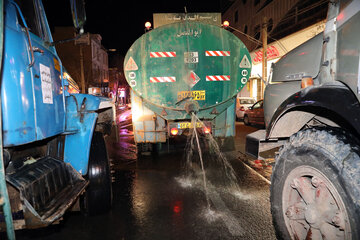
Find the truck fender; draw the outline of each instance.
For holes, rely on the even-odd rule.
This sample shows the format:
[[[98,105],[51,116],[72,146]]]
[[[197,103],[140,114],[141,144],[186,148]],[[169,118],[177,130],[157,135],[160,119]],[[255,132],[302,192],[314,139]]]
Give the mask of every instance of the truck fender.
[[[102,109],[104,105],[102,99],[93,95],[81,94],[74,94],[66,97],[66,125],[64,151],[64,161],[70,164],[79,172],[83,175],[86,175],[88,170],[88,163],[92,138],[99,114],[98,112]]]
[[[320,123],[336,127],[341,127],[352,130],[353,133],[360,134],[360,107],[359,102],[355,95],[347,86],[340,82],[332,82],[316,86],[309,87],[294,94],[285,100],[276,110],[267,128],[266,139],[285,138],[289,137],[303,128],[307,123],[308,125],[313,119]]]

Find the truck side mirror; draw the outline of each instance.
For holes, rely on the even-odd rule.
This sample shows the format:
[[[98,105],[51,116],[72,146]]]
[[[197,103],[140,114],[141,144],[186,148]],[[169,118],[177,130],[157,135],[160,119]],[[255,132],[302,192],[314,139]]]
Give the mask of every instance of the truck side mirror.
[[[84,0],[70,0],[72,15],[74,26],[79,32],[81,34],[84,32],[83,27],[85,23],[86,19],[85,6]]]

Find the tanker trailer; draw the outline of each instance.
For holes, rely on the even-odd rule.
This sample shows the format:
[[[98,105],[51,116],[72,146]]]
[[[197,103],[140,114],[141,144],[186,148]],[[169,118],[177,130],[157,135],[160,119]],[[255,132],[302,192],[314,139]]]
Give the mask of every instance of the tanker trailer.
[[[128,83],[131,87],[131,101],[134,138],[140,152],[151,150],[155,143],[166,143],[169,139],[184,135],[191,126],[191,114],[193,111],[202,122],[196,126],[201,133],[213,135],[223,150],[234,150],[235,122],[235,101],[237,93],[245,86],[250,75],[251,67],[251,57],[245,45],[234,35],[228,31],[216,25],[203,23],[199,21],[190,21],[185,17],[183,21],[164,25],[147,32],[134,42],[126,54],[124,61],[124,72]]]

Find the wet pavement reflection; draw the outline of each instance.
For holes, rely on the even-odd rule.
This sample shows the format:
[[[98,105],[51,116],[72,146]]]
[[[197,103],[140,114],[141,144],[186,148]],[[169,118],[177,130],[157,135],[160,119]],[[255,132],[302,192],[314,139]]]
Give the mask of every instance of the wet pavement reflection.
[[[118,116],[118,142],[113,139],[107,139],[109,154],[113,164],[113,192],[114,198],[113,207],[110,213],[99,216],[87,217],[77,212],[68,212],[60,223],[40,230],[25,230],[17,232],[17,239],[115,239],[119,240],[132,239],[136,240],[149,239],[179,239],[183,240],[202,239],[275,239],[271,218],[269,199],[269,185],[252,172],[238,159],[239,155],[237,151],[226,153],[227,158],[234,169],[239,185],[238,190],[217,183],[216,174],[209,174],[209,178],[213,178],[208,185],[208,192],[211,208],[208,208],[203,185],[197,171],[189,178],[185,168],[186,156],[185,148],[186,140],[165,147],[156,154],[142,155],[138,157],[133,138],[131,122],[131,115],[126,108]],[[208,151],[204,149],[204,162],[210,157]],[[209,168],[207,171],[215,173],[221,169],[217,168],[213,169]]]

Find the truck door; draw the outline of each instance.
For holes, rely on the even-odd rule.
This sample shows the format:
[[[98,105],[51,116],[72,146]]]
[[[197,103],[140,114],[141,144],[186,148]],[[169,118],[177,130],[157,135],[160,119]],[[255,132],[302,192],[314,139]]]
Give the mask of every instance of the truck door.
[[[49,43],[53,42],[43,7],[42,2],[38,0],[29,0],[21,1],[17,0],[18,4],[24,16],[26,22],[30,22],[32,26],[27,26],[30,28],[29,51],[30,60],[29,67],[33,83],[33,100],[35,107],[35,116],[36,140],[40,140],[49,137],[53,136],[64,131],[65,121],[64,101],[62,83],[61,63],[54,47],[49,45]]]
[[[13,2],[4,1],[4,7],[5,11],[4,18],[4,25],[5,29],[4,36],[4,52],[3,67],[1,77],[2,84],[1,85],[2,110],[3,118],[3,133],[4,147],[8,146],[28,143],[36,139],[35,120],[34,116],[33,87],[31,73],[27,68],[29,64],[27,37],[18,14],[18,10]]]

